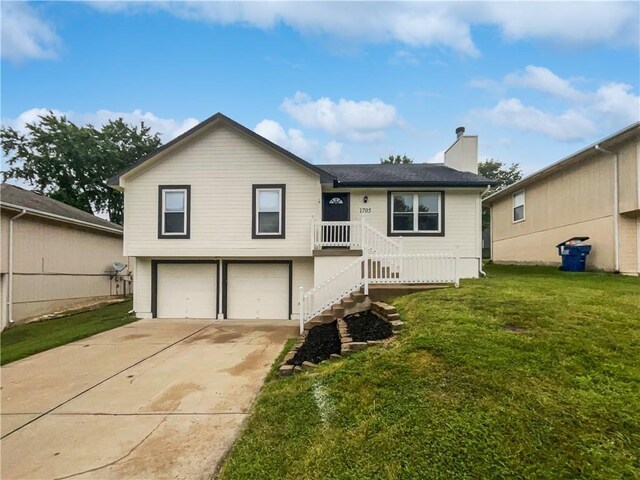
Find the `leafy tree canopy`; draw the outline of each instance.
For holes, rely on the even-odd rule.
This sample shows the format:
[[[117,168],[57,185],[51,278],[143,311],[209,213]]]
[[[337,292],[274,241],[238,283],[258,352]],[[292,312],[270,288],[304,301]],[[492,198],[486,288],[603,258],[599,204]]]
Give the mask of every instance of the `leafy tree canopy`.
[[[489,179],[496,181],[499,184],[493,187],[484,195],[488,195],[509,185],[518,181],[522,178],[522,171],[518,163],[512,163],[511,165],[507,165],[502,162],[490,159],[478,163],[478,174]]]
[[[414,160],[410,158],[405,155],[389,155],[386,159],[381,157],[380,162],[382,164],[412,164]]]
[[[99,129],[91,125],[77,126],[65,117],[50,112],[39,117],[37,121],[27,124],[24,132],[8,127],[0,127],[0,138],[7,169],[3,173],[3,180],[14,179],[26,182],[36,190],[53,198],[93,214],[107,213],[111,222],[123,223],[123,198],[121,194],[106,185],[106,180],[138,159],[157,148],[161,143],[160,137],[142,122],[138,125],[127,124],[122,118],[111,120]]]

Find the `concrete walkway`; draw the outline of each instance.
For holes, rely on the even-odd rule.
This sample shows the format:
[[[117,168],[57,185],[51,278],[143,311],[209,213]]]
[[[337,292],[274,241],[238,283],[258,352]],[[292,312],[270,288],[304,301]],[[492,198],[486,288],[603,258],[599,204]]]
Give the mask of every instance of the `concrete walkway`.
[[[86,478],[112,479],[187,479],[208,478],[235,439],[268,370],[287,339],[297,334],[295,322],[166,320],[153,319],[140,321],[12,363],[1,368],[1,478],[7,480]]]

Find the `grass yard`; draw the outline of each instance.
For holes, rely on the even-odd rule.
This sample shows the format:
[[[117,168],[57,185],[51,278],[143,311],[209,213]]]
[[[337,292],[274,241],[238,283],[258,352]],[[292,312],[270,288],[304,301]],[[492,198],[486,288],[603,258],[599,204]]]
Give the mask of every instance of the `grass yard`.
[[[406,326],[391,347],[370,349],[343,360],[320,366],[311,373],[267,382],[244,432],[228,456],[219,476],[223,479],[478,479],[485,478],[558,479],[565,478],[622,479],[640,478],[640,279],[602,274],[569,274],[551,268],[488,266],[488,279],[463,281],[461,289],[442,289],[399,298],[394,301]]]
[[[105,306],[86,311],[81,311],[55,319],[15,326],[7,329],[0,334],[0,364],[6,364],[31,355],[99,333],[137,320],[128,314],[132,307],[132,301],[128,300],[124,302]]]

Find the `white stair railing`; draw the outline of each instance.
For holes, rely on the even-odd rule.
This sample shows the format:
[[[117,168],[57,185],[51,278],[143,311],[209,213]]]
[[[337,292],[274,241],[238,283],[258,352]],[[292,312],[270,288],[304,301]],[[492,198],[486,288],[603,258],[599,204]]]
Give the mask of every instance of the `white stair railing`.
[[[300,332],[304,331],[304,324],[344,298],[363,287],[366,295],[370,284],[427,284],[432,283],[436,284],[453,283],[455,287],[459,287],[459,254],[457,246],[455,253],[419,254],[365,254],[323,282],[306,292],[300,286]]]
[[[304,323],[318,315],[345,297],[349,296],[353,292],[359,290],[364,284],[362,267],[363,257],[359,258],[329,278],[306,292],[300,286],[300,334],[304,329]]]

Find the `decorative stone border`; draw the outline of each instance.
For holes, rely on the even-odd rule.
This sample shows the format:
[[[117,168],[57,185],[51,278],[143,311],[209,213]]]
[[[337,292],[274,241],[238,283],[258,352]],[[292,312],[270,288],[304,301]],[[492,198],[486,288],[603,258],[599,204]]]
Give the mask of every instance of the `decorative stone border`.
[[[341,350],[340,354],[331,354],[330,359],[320,363],[338,360],[350,355],[357,351],[363,350],[375,345],[383,345],[390,339],[380,340],[375,340],[364,342],[355,342],[349,337],[347,325],[343,318],[338,318],[336,321],[341,344]],[[288,376],[310,370],[318,366],[317,364],[306,361],[300,366],[289,365],[286,363],[294,357],[298,350],[304,344],[309,330],[305,330],[301,336],[299,342],[294,345],[284,358],[278,369],[279,376]],[[372,302],[370,311],[383,320],[391,324],[392,332],[396,333],[404,326],[395,307],[383,302]]]

